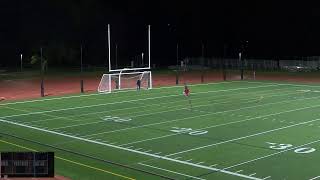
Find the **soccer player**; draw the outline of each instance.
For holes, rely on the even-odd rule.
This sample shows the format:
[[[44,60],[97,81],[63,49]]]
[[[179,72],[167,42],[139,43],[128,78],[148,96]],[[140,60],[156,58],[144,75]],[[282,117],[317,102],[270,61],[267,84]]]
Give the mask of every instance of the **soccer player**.
[[[189,100],[190,110],[192,110],[192,106],[190,96],[190,91],[186,83],[185,84],[183,93],[186,98],[187,96],[188,102]]]
[[[186,83],[185,82],[184,91],[183,92],[184,96],[189,97],[190,93],[190,91]]]
[[[141,84],[141,80],[139,78],[137,81],[137,90],[140,90]]]

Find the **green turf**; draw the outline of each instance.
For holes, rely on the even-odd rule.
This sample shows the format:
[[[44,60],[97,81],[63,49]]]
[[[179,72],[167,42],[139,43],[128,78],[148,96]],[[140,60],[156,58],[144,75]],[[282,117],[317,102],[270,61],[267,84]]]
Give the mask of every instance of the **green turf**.
[[[1,102],[0,107],[0,132],[13,135],[27,139],[23,140],[5,135],[0,135],[0,151],[24,151],[32,149],[39,151],[56,151],[56,173],[78,180],[103,179],[163,179],[158,176],[139,171],[142,170],[176,179],[217,179],[221,180],[246,179],[310,179],[320,176],[319,160],[320,140],[319,134],[320,128],[320,86],[271,82],[247,81],[233,81],[217,83],[194,85],[190,86],[191,92],[190,101],[182,95],[182,87],[166,87],[145,91],[135,91],[119,92],[108,94],[89,94],[84,96],[54,97],[21,102]],[[138,170],[131,169],[108,163],[100,160],[112,161]],[[94,159],[70,152],[84,154],[99,159]],[[55,149],[46,145],[54,146],[63,149]]]

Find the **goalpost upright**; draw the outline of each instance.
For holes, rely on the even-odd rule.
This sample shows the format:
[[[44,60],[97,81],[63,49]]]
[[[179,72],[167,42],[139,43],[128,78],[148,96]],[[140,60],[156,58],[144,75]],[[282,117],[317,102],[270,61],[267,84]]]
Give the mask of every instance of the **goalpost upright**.
[[[151,69],[151,27],[152,26],[148,25],[148,35],[147,33],[148,41],[148,65],[146,66],[138,67],[124,68],[120,68],[112,69],[111,56],[111,33],[110,24],[108,24],[108,30],[107,34],[108,38],[108,67],[109,73],[107,74],[103,74],[103,75],[99,84],[98,91],[99,92],[111,92],[112,88],[113,88],[112,83],[113,80],[116,81],[116,89],[123,89],[122,87],[124,79],[131,79],[131,81],[136,80],[133,78],[137,78],[137,77],[141,80],[147,81],[147,85],[146,89],[151,89],[152,87],[152,77],[150,69]],[[142,82],[142,84],[146,85],[146,82]],[[117,81],[115,78],[112,77],[117,77]],[[131,77],[126,77],[128,76],[133,76]],[[142,65],[144,64],[142,61]]]
[[[112,69],[111,60],[111,35],[110,24],[108,24],[108,56],[109,72],[118,72],[122,70],[126,70],[130,71],[130,70],[134,71],[135,70],[147,70],[151,69],[151,25],[148,25],[148,65],[147,67],[135,68],[130,68],[116,69]]]

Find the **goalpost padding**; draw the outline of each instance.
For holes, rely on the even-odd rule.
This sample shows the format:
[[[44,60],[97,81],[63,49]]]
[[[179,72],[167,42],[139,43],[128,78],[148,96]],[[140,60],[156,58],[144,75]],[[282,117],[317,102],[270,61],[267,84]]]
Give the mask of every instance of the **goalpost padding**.
[[[119,73],[103,74],[98,87],[98,92],[102,93],[106,93],[111,92],[115,90],[131,89],[135,89],[137,86],[137,80],[140,79],[141,81],[141,88],[144,89],[152,89],[152,76],[151,71],[135,72],[124,72],[120,71]]]

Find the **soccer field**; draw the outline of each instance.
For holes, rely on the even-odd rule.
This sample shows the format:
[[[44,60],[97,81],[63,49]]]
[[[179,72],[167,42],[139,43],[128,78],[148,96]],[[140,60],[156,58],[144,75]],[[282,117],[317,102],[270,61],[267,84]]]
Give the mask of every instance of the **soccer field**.
[[[182,95],[183,87],[165,87],[149,90],[118,92],[107,94],[91,94],[48,98],[17,102],[1,102],[0,107],[0,151],[54,151],[56,156],[56,174],[63,175],[75,180],[90,179],[98,180],[105,179],[165,179],[232,180],[236,179],[291,180],[309,180],[320,179],[320,86],[277,82],[241,81],[230,81],[208,84],[190,85],[191,97],[187,98]]]

